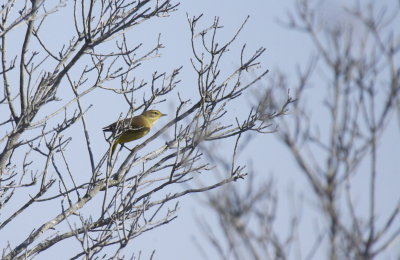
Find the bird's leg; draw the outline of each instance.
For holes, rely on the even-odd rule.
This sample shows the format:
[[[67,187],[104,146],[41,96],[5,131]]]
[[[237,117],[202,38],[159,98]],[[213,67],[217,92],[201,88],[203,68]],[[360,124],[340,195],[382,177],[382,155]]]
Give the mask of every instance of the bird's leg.
[[[131,149],[124,144],[121,144],[121,146],[132,152],[133,149]]]

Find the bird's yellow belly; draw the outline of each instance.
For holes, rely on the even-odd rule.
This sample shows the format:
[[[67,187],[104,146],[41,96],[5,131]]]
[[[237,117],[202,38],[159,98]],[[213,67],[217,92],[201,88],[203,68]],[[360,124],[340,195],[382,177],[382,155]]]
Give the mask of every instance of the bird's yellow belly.
[[[118,143],[123,143],[130,142],[134,140],[136,140],[146,135],[149,131],[149,129],[145,129],[141,130],[129,130],[120,135],[118,139]]]

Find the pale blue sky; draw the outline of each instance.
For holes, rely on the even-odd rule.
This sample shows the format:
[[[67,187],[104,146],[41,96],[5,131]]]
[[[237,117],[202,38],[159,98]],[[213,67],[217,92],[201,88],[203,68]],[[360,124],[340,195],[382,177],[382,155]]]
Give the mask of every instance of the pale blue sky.
[[[277,70],[293,75],[297,65],[305,65],[313,51],[309,40],[299,32],[291,31],[278,24],[277,20],[285,20],[286,11],[293,8],[294,1],[278,1],[256,0],[247,1],[211,0],[202,1],[183,1],[176,12],[167,18],[153,20],[138,27],[129,33],[130,41],[138,43],[153,44],[161,32],[161,40],[166,49],[161,50],[162,57],[138,69],[138,77],[148,78],[154,70],[169,71],[183,65],[181,86],[177,89],[185,98],[190,98],[195,88],[195,76],[190,64],[191,51],[190,46],[190,34],[186,13],[190,16],[204,14],[200,25],[211,25],[215,16],[220,16],[220,23],[225,26],[218,37],[223,41],[230,37],[249,14],[250,19],[233,47],[238,49],[232,49],[233,54],[226,62],[227,69],[232,69],[238,62],[241,44],[247,43],[248,54],[262,46],[266,48],[266,52],[261,58],[262,67],[270,69],[271,73]],[[193,236],[207,248],[207,243],[197,227],[196,216],[215,222],[215,217],[199,202],[204,194],[186,197],[180,200],[180,208],[177,219],[169,224],[142,235],[129,244],[137,252],[142,250],[143,258],[147,260],[153,249],[156,249],[155,259],[185,259],[198,260],[202,259],[193,242]],[[241,160],[246,161],[251,158],[255,170],[260,180],[266,180],[270,174],[275,178],[282,203],[279,209],[282,220],[278,221],[276,229],[286,230],[288,215],[292,214],[287,191],[293,189],[295,195],[310,196],[307,191],[309,187],[298,170],[294,160],[273,134],[259,136],[251,142],[241,156]],[[397,159],[400,152],[399,125],[393,124],[383,142],[380,152],[384,155],[381,163],[383,176],[378,186],[382,196],[382,214],[387,210],[385,204],[393,205],[393,201],[399,198],[398,185],[400,181]],[[101,128],[115,120],[120,114],[126,112],[127,106],[115,97],[110,97],[103,93],[97,93],[95,101],[89,97],[82,99],[83,105],[93,104],[93,112],[88,113],[87,119],[92,141],[96,146],[96,158],[100,157],[108,147],[102,133]],[[64,246],[58,244],[57,249],[42,253],[35,259],[50,259],[60,255],[74,245]],[[87,162],[86,150],[77,156],[76,151],[82,150],[80,144],[72,142],[67,155],[73,158],[79,156],[81,162]],[[312,213],[307,209],[302,215],[306,220],[303,228],[306,232],[313,224]],[[242,104],[232,111],[240,116],[243,107],[250,107],[250,102],[254,97],[250,96],[242,99]],[[58,35],[48,35],[49,40],[55,40],[55,46],[64,40],[62,31],[58,31]],[[77,163],[71,166],[77,172],[85,172],[90,165]],[[42,212],[30,212],[30,218],[41,223]],[[175,101],[159,105],[159,109],[169,112]],[[312,95],[307,97],[312,102],[320,101],[321,97]],[[329,11],[339,7],[336,1],[329,4]],[[324,120],[317,110],[313,112],[316,120]],[[363,202],[363,189],[359,187],[360,206]],[[52,17],[55,22],[65,19],[64,15]],[[304,246],[308,249],[312,242],[305,237]],[[18,234],[12,234],[13,230],[8,230],[15,240],[20,241]],[[398,241],[392,252],[400,254]],[[245,181],[238,181],[236,185],[245,187]],[[62,98],[72,95],[69,89]],[[52,26],[59,28],[59,24],[55,23],[48,28],[52,30]],[[112,102],[111,106],[104,106],[105,102]],[[360,177],[361,184],[367,180]],[[77,130],[78,135],[82,135],[81,131]],[[267,75],[265,83],[269,80]]]

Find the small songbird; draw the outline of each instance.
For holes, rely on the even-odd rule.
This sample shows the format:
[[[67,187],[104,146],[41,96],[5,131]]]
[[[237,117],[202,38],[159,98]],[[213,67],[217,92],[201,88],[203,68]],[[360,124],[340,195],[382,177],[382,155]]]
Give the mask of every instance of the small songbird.
[[[121,144],[135,140],[136,140],[146,135],[159,118],[166,115],[157,110],[149,110],[145,111],[140,115],[118,121],[111,124],[103,128],[103,132],[112,132],[116,136],[112,143],[111,152],[110,157],[113,154],[118,144]]]

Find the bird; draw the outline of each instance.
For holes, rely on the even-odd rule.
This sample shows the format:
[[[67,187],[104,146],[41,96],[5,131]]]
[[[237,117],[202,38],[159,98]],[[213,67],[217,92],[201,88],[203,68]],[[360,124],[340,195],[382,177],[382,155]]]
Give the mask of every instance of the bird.
[[[129,118],[124,119],[113,123],[103,128],[103,132],[112,132],[115,137],[112,143],[110,152],[110,156],[112,156],[118,144],[126,143],[141,138],[146,135],[157,121],[157,120],[166,115],[157,110],[147,110],[140,115]]]

